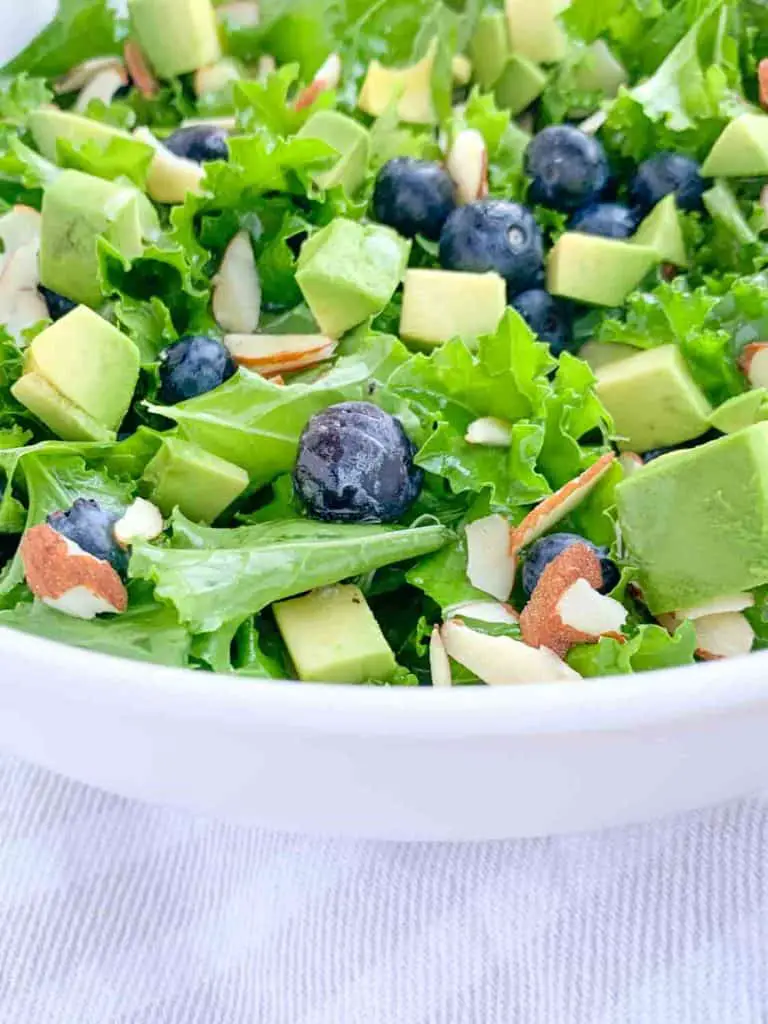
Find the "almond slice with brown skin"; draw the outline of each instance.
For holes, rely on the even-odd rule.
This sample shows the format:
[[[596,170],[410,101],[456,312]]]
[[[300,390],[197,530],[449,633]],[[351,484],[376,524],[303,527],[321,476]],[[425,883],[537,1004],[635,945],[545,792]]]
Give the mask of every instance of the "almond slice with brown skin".
[[[323,92],[336,89],[340,85],[342,70],[342,64],[340,56],[336,53],[332,53],[316,73],[311,83],[298,94],[294,105],[297,112],[312,105]]]
[[[41,524],[26,531],[19,547],[28,587],[39,600],[71,616],[88,619],[105,612],[118,613],[126,610],[128,601],[126,589],[114,568],[107,562],[94,557],[60,534],[48,524]]]
[[[758,78],[759,102],[763,109],[768,110],[768,58],[763,58],[758,65]]]
[[[337,342],[323,335],[274,335],[230,334],[225,336],[224,341],[233,357],[238,364],[254,370],[265,376],[272,376],[286,372],[292,372],[312,366],[330,359],[336,350]]]
[[[125,67],[122,59],[116,56],[106,56],[89,59],[71,69],[54,83],[54,91],[60,95],[79,91],[86,87],[97,75],[106,70],[113,69],[122,71],[125,75]]]
[[[466,668],[488,685],[507,685],[574,680],[581,677],[551,651],[544,648],[537,649],[509,637],[494,637],[474,631],[458,619],[451,619],[442,626],[441,635],[446,650],[450,657]]]
[[[755,606],[755,600],[753,595],[749,593],[738,593],[740,594],[727,595],[714,599],[703,604],[674,612],[674,616],[680,623],[686,619],[695,620],[712,615],[744,611]]]
[[[467,576],[472,586],[504,603],[508,600],[514,585],[516,562],[509,549],[509,524],[503,516],[496,514],[468,523],[465,529],[467,552]]]
[[[704,660],[714,660],[744,655],[750,653],[754,644],[755,634],[749,622],[741,612],[726,612],[697,619],[694,623],[697,640],[697,655]]]
[[[507,448],[511,447],[512,429],[510,422],[494,417],[484,417],[472,422],[469,426],[465,435],[465,441],[470,444],[481,446]]]
[[[614,453],[607,453],[582,474],[548,497],[529,513],[519,526],[512,530],[510,543],[513,553],[517,553],[541,537],[579,506],[610,469],[616,460]]]
[[[488,154],[485,140],[481,133],[474,129],[466,129],[458,133],[450,149],[446,162],[446,168],[456,187],[456,198],[460,204],[467,204],[488,196]]]
[[[633,452],[625,452],[618,456],[618,460],[624,471],[625,477],[630,476],[637,472],[645,466],[641,456]]]
[[[452,683],[452,675],[450,661],[442,639],[440,627],[435,626],[432,632],[429,649],[429,656],[431,679],[433,687],[450,687]]]
[[[124,67],[120,64],[100,71],[79,93],[74,108],[76,113],[84,114],[92,100],[99,100],[106,105],[110,104],[119,90],[129,83],[128,75]]]
[[[139,45],[135,40],[127,40],[124,46],[124,60],[131,79],[141,95],[148,99],[154,98],[160,90],[160,84],[151,69],[149,63]]]
[[[752,388],[761,388],[768,387],[768,342],[755,342],[745,346],[739,358],[739,365],[746,376]]]
[[[214,317],[221,328],[228,333],[250,335],[258,328],[261,314],[262,289],[252,244],[248,232],[242,231],[235,235],[227,247],[218,273],[214,279],[213,306]]]

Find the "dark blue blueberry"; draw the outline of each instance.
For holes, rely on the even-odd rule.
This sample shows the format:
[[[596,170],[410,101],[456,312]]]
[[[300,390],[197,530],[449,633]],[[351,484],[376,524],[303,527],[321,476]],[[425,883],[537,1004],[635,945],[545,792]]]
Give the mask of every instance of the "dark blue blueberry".
[[[179,129],[165,140],[165,146],[176,155],[200,163],[219,160],[227,161],[229,157],[228,137],[226,131],[219,127],[208,125],[198,125]]]
[[[555,298],[543,289],[531,289],[520,294],[512,301],[512,305],[520,314],[540,340],[547,344],[554,355],[558,356],[565,350],[570,349],[573,339],[571,309],[565,301]]]
[[[110,563],[117,572],[125,573],[128,563],[128,553],[118,545],[114,537],[113,528],[120,516],[103,508],[93,499],[76,499],[69,511],[57,511],[47,516],[47,523],[60,534],[76,544],[84,551],[99,559]]]
[[[378,174],[373,195],[373,212],[376,220],[393,228],[402,235],[410,238],[420,235],[432,240],[438,240],[446,220],[456,206],[454,184],[446,170],[437,163],[409,158],[396,158],[385,164]]]
[[[575,214],[570,224],[571,230],[593,235],[616,239],[625,239],[634,234],[638,224],[636,214],[626,206],[619,203],[599,203],[587,207]]]
[[[603,147],[595,138],[567,124],[546,127],[533,138],[526,149],[525,168],[531,182],[529,197],[532,201],[562,211],[569,212],[594,202],[606,186],[609,179],[609,166]]]
[[[188,336],[170,346],[162,353],[159,371],[161,384],[160,397],[165,404],[173,404],[199,396],[215,389],[235,374],[237,367],[229,351],[220,340],[204,336]]]
[[[600,560],[603,578],[602,594],[610,593],[620,582],[620,573],[614,562],[610,559],[606,548],[599,548],[581,536],[567,533],[556,533],[542,538],[534,543],[526,554],[522,577],[523,587],[527,596],[531,596],[542,574],[548,565],[552,561],[573,544],[580,543],[593,550]]]
[[[706,180],[701,176],[699,164],[693,159],[674,153],[662,153],[647,160],[641,164],[630,186],[630,194],[632,201],[641,213],[646,214],[668,194],[674,193],[678,207],[685,211],[694,211],[703,209],[702,195],[708,186]]]
[[[53,321],[57,321],[73,310],[78,304],[52,290],[40,285],[38,289],[46,303],[50,317]]]
[[[531,211],[518,203],[501,200],[480,200],[456,209],[447,220],[440,238],[440,262],[443,267],[450,270],[482,273],[494,271],[505,279],[510,298],[540,284],[544,263],[544,251],[542,233]]]
[[[310,420],[301,437],[294,475],[296,492],[312,517],[331,522],[391,522],[400,519],[417,498],[423,482],[423,472],[414,465],[415,449],[398,420],[372,404],[361,402],[348,402],[332,406],[317,414]]]

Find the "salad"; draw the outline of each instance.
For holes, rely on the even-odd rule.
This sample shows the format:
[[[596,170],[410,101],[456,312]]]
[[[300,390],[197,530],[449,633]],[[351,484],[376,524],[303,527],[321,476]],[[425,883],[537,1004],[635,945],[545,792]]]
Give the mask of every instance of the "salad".
[[[571,0],[506,0],[506,5],[434,0],[260,0],[211,5],[210,0],[130,0],[125,20],[104,0],[63,0],[52,24],[4,69],[0,105],[0,626],[127,658],[251,677],[397,685],[511,684],[631,673],[747,653],[768,646],[768,116],[768,9],[762,0]]]

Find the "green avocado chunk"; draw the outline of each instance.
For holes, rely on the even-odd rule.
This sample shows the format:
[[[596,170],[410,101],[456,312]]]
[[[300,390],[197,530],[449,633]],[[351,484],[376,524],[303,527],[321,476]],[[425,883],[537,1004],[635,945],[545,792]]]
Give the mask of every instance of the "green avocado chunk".
[[[174,438],[166,437],[157,453],[146,467],[142,479],[150,487],[150,497],[167,517],[177,506],[185,516],[195,521],[211,523],[246,490],[249,482],[248,474],[238,466],[206,451],[195,444]]]
[[[221,55],[216,16],[211,0],[128,0],[132,26],[141,47],[159,76],[167,79],[218,63]]]
[[[140,194],[133,187],[116,184],[73,170],[64,170],[47,188],[43,197],[40,262],[41,283],[46,287],[74,301],[97,307],[102,302],[97,241],[103,236],[127,258],[134,258],[142,252],[144,215]]]
[[[628,77],[626,69],[603,39],[597,41],[588,46],[573,71],[573,88],[586,93],[599,93],[608,98],[615,98],[621,85],[627,83]]]
[[[621,306],[629,294],[638,287],[648,273],[660,260],[655,250],[635,243],[574,232],[566,232],[559,239],[550,253],[548,267],[548,289],[552,294],[595,305],[610,306]]]
[[[736,432],[763,420],[768,420],[768,389],[762,388],[756,388],[730,399],[714,410],[710,418],[710,425],[723,433],[730,434]]]
[[[336,111],[319,111],[310,117],[297,134],[297,137],[316,139],[326,142],[340,154],[337,162],[328,170],[316,173],[314,179],[319,187],[326,190],[341,185],[349,196],[355,194],[364,183],[367,172],[370,155],[370,134],[361,124],[349,117]]]
[[[712,408],[694,381],[676,345],[663,345],[600,368],[597,372],[596,392],[613,418],[620,447],[626,450],[642,453],[656,448],[676,445],[700,436],[708,430]]]
[[[704,205],[713,220],[720,221],[743,245],[749,245],[758,242],[758,236],[745,218],[738,201],[731,188],[724,179],[716,182],[714,186],[705,192],[702,197]]]
[[[359,684],[372,680],[386,682],[394,673],[397,667],[395,658],[359,587],[352,585],[338,585],[314,591],[305,596],[281,602],[273,606],[274,615],[299,677],[302,681]]]
[[[568,0],[506,0],[505,6],[513,52],[525,57],[532,61],[548,64],[561,61],[566,56],[567,46],[567,38],[559,22],[559,15],[568,4]]]
[[[726,125],[706,159],[702,167],[702,175],[709,177],[752,177],[768,175],[768,115],[748,112],[740,115]]]
[[[365,225],[343,218],[337,218],[305,242],[300,252],[296,280],[310,309],[322,331],[331,337],[337,338],[370,317],[382,311],[392,297],[404,275],[411,244],[389,228],[378,225]]]
[[[768,582],[768,423],[761,423],[696,448],[660,457],[616,487],[619,523],[629,562],[637,567],[645,600],[654,615],[692,607],[721,596],[743,592]]]
[[[496,84],[509,60],[511,53],[507,20],[502,11],[485,11],[480,17],[469,45],[469,55],[477,82],[483,90],[488,90]]]
[[[115,441],[116,433],[106,428],[58,392],[40,373],[28,372],[18,379],[11,389],[13,395],[21,404],[36,416],[59,438],[66,441],[83,441],[106,442]]]
[[[432,348],[458,336],[469,345],[482,335],[495,332],[506,307],[506,287],[502,277],[493,273],[481,274],[430,269],[411,268],[405,274],[400,331],[401,337],[418,347]]]
[[[548,76],[538,65],[519,54],[512,54],[495,85],[495,99],[500,108],[509,110],[511,115],[515,116],[524,110],[540,96],[547,84]]]
[[[89,142],[97,143],[104,151],[114,140],[120,140],[127,152],[150,161],[153,155],[152,148],[129,133],[84,116],[50,107],[45,107],[33,112],[29,119],[29,127],[35,142],[42,155],[58,164],[58,141],[66,141],[77,147]]]
[[[683,268],[688,265],[688,261],[682,228],[674,194],[672,193],[659,202],[641,223],[632,239],[634,243],[654,250],[661,261]]]

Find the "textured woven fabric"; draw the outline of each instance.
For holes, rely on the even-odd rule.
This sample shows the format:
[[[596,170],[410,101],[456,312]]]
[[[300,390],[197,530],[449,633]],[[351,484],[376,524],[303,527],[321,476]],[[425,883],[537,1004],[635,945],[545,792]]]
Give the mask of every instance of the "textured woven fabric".
[[[0,762],[0,1024],[757,1024],[768,1021],[768,803],[755,800],[666,822],[597,835],[476,845],[381,844],[288,837],[125,801],[7,759]]]

